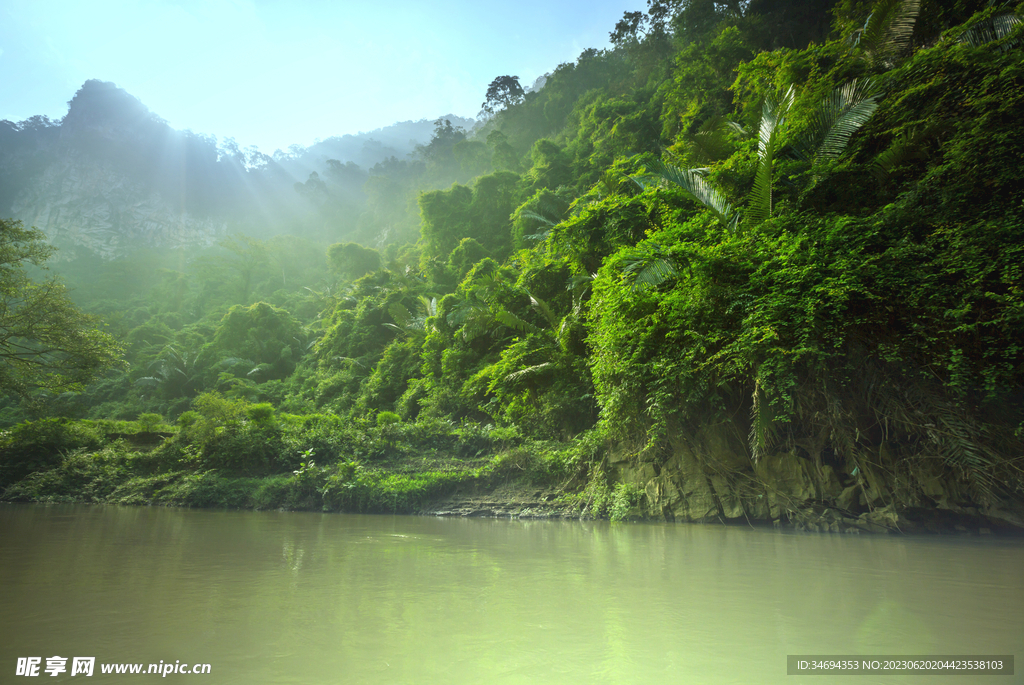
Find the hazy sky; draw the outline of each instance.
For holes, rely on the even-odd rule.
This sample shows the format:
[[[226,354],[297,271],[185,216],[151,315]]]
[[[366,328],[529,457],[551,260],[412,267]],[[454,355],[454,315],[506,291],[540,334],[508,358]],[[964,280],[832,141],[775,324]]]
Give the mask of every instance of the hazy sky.
[[[502,74],[518,75],[524,87],[560,63],[574,60],[583,49],[608,47],[608,35],[624,11],[646,8],[645,0],[527,0],[427,2],[388,1],[154,0],[120,2],[89,0],[0,0],[0,119],[21,120],[36,114],[63,117],[70,99],[85,80],[92,78],[115,82],[176,128],[235,139],[242,147],[254,144],[267,153],[294,143],[308,145],[316,138],[375,129],[398,121],[431,118],[447,113],[475,117],[491,79]]]

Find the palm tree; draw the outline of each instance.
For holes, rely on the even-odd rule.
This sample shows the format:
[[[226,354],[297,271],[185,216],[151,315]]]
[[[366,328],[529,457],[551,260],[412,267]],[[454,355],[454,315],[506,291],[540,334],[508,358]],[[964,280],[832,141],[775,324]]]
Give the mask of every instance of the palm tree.
[[[200,364],[203,357],[203,351],[190,350],[185,352],[180,352],[173,346],[168,345],[165,349],[162,358],[150,364],[150,370],[155,370],[154,375],[141,378],[136,381],[136,385],[144,387],[161,388],[167,396],[174,397],[185,396],[194,393],[201,379],[201,369]]]
[[[958,39],[959,42],[969,44],[973,47],[978,47],[984,44],[1003,39],[1024,22],[1021,17],[1012,11],[994,15],[979,22],[962,33]],[[998,45],[1000,51],[1005,51],[1013,48],[1020,44],[1019,37]]]
[[[418,297],[419,311],[415,316],[407,307],[399,303],[393,303],[387,311],[395,323],[384,323],[383,325],[398,331],[404,335],[425,336],[428,330],[427,320],[437,315],[437,297],[429,299],[422,295]]]
[[[705,178],[706,168],[681,168],[659,161],[650,173],[635,179],[643,188],[654,184],[669,183],[682,189],[687,196],[708,208],[721,223],[734,232],[743,227],[756,226],[771,216],[773,209],[774,168],[776,159],[784,149],[787,118],[794,101],[794,86],[790,87],[781,97],[766,97],[758,129],[758,156],[753,186],[746,199],[746,210],[743,214],[730,203],[723,192]],[[880,93],[873,80],[854,80],[835,89],[818,103],[809,128],[789,147],[793,155],[813,162],[841,157],[853,134],[866,123],[875,112]]]
[[[863,27],[855,32],[852,37],[856,53],[860,58],[864,59],[875,69],[885,70],[893,68],[910,47],[913,30],[920,8],[920,0],[877,0]]]

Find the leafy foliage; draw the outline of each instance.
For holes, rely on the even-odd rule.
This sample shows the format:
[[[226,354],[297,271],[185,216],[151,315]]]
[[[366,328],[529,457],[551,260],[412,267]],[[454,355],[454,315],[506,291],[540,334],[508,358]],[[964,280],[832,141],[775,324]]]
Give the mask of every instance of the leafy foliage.
[[[506,109],[522,102],[525,96],[524,90],[519,83],[519,76],[506,76],[496,77],[488,87],[485,100],[481,105],[483,111],[493,115],[496,106]]]
[[[56,393],[78,390],[104,370],[120,361],[123,348],[113,337],[97,328],[97,321],[81,312],[73,305],[64,285],[54,277],[40,283],[31,279],[27,271],[28,264],[41,268],[54,251],[39,230],[25,229],[20,221],[0,220],[0,391],[31,397],[40,390]]]

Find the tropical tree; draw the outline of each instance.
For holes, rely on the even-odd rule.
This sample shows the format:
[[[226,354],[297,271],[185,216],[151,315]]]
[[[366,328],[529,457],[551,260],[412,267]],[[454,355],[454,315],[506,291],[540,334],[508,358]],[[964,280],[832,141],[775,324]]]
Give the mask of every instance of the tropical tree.
[[[99,330],[97,320],[79,311],[72,303],[62,282],[55,277],[37,283],[26,273],[29,265],[43,269],[47,260],[55,251],[41,231],[25,228],[19,220],[0,220],[0,362],[0,392],[29,398],[38,390],[60,393],[79,390],[105,369],[121,362],[123,347],[109,335]]]
[[[350,280],[355,280],[380,268],[381,262],[379,253],[374,249],[365,247],[356,243],[349,242],[347,243],[337,243],[330,246],[327,251],[327,256],[330,267],[337,273]]]
[[[153,375],[140,378],[136,381],[136,385],[143,388],[159,389],[167,397],[183,397],[195,394],[202,387],[202,374],[205,368],[205,360],[202,350],[190,350],[180,351],[175,347],[170,345],[165,348],[160,358],[151,364],[149,368]]]
[[[506,75],[495,78],[489,85],[484,101],[481,105],[482,109],[489,114],[493,114],[496,107],[507,109],[522,102],[525,97],[525,93],[519,82],[519,77]]]

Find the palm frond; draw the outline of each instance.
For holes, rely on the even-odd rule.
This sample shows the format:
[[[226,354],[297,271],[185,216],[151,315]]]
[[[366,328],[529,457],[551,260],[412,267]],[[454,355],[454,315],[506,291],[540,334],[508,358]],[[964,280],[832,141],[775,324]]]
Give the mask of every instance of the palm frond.
[[[573,275],[569,280],[567,284],[567,290],[573,293],[574,298],[580,297],[585,291],[589,289],[591,284],[598,275],[589,273],[584,271]]]
[[[865,56],[875,65],[888,68],[895,64],[896,57],[910,46],[914,27],[920,8],[920,0],[878,0],[857,37],[857,45]]]
[[[632,291],[636,291],[642,287],[658,287],[663,283],[678,276],[682,268],[691,269],[689,257],[683,254],[671,255],[666,252],[658,245],[654,245],[647,253],[636,258],[629,260],[623,268],[623,273],[632,278]]]
[[[547,303],[533,295],[528,293],[531,301],[531,305],[536,311],[540,312],[545,319],[552,328],[556,328],[558,324],[559,320]]]
[[[577,317],[581,315],[585,297],[590,288],[593,281],[596,278],[596,274],[591,274],[584,271],[573,276],[569,281],[566,288],[572,293],[573,311],[573,316]]]
[[[229,357],[221,360],[217,365],[218,367],[231,368],[241,365],[251,367],[255,365],[251,360],[237,357]]]
[[[666,281],[677,276],[679,272],[675,265],[668,259],[664,257],[644,257],[628,263],[624,268],[622,272],[632,275],[633,279],[632,291],[636,291],[642,286],[657,287]]]
[[[559,223],[560,219],[554,219],[534,211],[526,210],[520,211],[520,216],[535,221],[544,226],[548,229],[535,233],[523,235],[523,239],[530,240],[535,240],[542,241],[547,239],[550,235],[553,227]]]
[[[553,362],[545,362],[540,364],[534,365],[509,374],[504,379],[509,382],[515,382],[527,376],[534,375],[552,368],[555,366]]]
[[[1012,12],[994,16],[973,26],[967,30],[959,37],[958,42],[967,44],[976,47],[1002,39],[1009,35],[1016,27],[1024,23],[1020,17]],[[1013,48],[1020,44],[1020,39],[1004,42],[998,47],[1002,52]]]
[[[350,365],[360,366],[358,367],[366,368],[365,365],[356,359],[350,357],[342,356],[335,356],[331,358],[331,361],[335,361],[346,362]]]
[[[763,105],[758,134],[758,166],[755,174],[754,185],[750,193],[746,218],[755,225],[765,220],[771,215],[773,203],[772,198],[773,171],[774,159],[782,145],[782,138],[787,115],[794,99],[794,87],[792,85],[781,98],[767,97]]]
[[[250,370],[246,375],[248,377],[253,377],[265,372],[271,369],[273,365],[265,363],[261,363]]]
[[[874,81],[870,79],[855,79],[835,89],[819,103],[812,118],[812,124],[795,147],[805,157],[816,160],[838,158],[845,150],[853,134],[869,120],[877,108],[877,101],[880,94]]]
[[[521,212],[521,216],[532,219],[546,225],[551,226],[556,225],[557,221],[551,219],[533,211],[525,210]]]
[[[872,174],[877,181],[882,182],[888,177],[897,166],[909,160],[920,156],[920,143],[923,136],[915,131],[910,133],[904,133],[897,137],[890,147],[877,155],[873,161],[871,170]]]
[[[436,297],[428,299],[425,295],[419,295],[419,302],[426,317],[433,317],[437,315],[437,299]]]
[[[706,180],[695,169],[685,169],[658,162],[650,175],[638,177],[634,179],[642,188],[662,182],[667,182],[675,185],[682,189],[690,198],[708,207],[719,220],[729,228],[734,228],[736,223],[736,213],[721,191]]]
[[[492,330],[493,319],[490,309],[485,302],[476,295],[472,295],[465,300],[457,304],[447,316],[448,324],[457,329],[463,340],[470,341]]]
[[[752,398],[751,419],[751,426],[749,434],[749,441],[753,462],[757,462],[764,456],[774,443],[776,439],[773,423],[773,417],[770,404],[767,400],[759,380],[755,385]]]
[[[891,426],[910,435],[924,437],[923,443],[948,466],[956,469],[970,481],[979,494],[987,498],[996,497],[1006,486],[995,477],[996,466],[1007,462],[995,447],[996,441],[987,426],[978,422],[955,403],[942,396],[941,392],[921,383],[910,383],[886,393],[878,393],[877,411],[884,421],[887,433]]]
[[[489,314],[489,308],[482,302],[472,297],[458,303],[447,316],[447,321],[452,327],[457,328],[463,325],[474,318],[478,317],[482,314]]]
[[[551,231],[543,231],[545,232],[524,235],[522,236],[524,240],[531,240],[542,241],[547,239],[551,236]]]
[[[701,125],[700,129],[692,136],[688,138],[687,142],[690,158],[699,163],[710,163],[727,158],[734,151],[734,146],[727,136],[728,132],[733,129],[730,122],[722,116],[713,116]]]
[[[533,333],[537,333],[540,331],[537,327],[503,308],[494,315],[495,320],[499,323],[515,331],[526,334]]]
[[[412,315],[406,307],[399,303],[393,303],[388,309],[389,314],[397,325],[403,329],[408,327],[410,322],[412,319]]]

